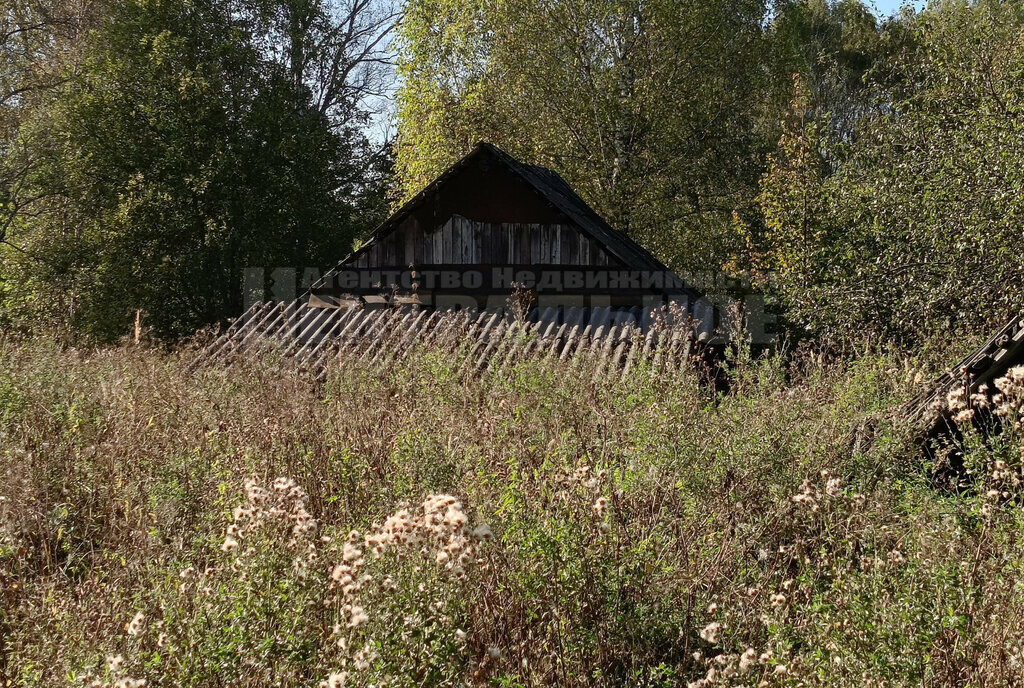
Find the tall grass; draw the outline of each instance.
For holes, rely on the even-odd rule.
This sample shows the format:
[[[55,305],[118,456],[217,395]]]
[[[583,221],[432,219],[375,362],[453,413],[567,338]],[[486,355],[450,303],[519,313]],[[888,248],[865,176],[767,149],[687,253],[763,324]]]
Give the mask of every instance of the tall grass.
[[[1020,474],[1019,432],[967,448],[980,488],[958,496],[932,490],[919,453],[890,411],[911,395],[912,370],[886,356],[863,356],[854,363],[826,364],[809,356],[734,363],[732,391],[719,396],[692,370],[665,372],[643,362],[620,382],[596,381],[587,365],[525,359],[467,377],[453,348],[427,348],[400,363],[337,366],[326,383],[316,383],[268,355],[186,375],[185,356],[133,348],[74,350],[37,340],[0,345],[0,675],[9,685],[350,686],[1005,685],[1021,681],[1021,519],[1005,474],[993,498],[989,466]]]

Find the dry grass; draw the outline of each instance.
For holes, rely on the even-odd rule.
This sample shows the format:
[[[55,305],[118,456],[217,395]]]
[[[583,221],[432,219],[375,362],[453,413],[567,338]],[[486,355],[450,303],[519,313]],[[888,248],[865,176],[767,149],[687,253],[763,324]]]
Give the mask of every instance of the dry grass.
[[[623,685],[1008,685],[1021,680],[1020,520],[1014,497],[940,495],[929,488],[917,453],[885,415],[911,394],[904,366],[883,357],[865,357],[853,364],[741,362],[733,392],[718,399],[693,371],[664,372],[640,364],[625,381],[595,383],[586,365],[520,360],[471,378],[460,372],[457,347],[426,349],[400,364],[341,367],[322,385],[294,373],[270,356],[185,375],[186,356],[139,349],[68,350],[43,341],[0,344],[0,596],[0,675],[12,685],[290,686]],[[982,483],[989,465],[1020,472],[1019,436],[1013,431],[988,448],[975,441],[967,454]]]

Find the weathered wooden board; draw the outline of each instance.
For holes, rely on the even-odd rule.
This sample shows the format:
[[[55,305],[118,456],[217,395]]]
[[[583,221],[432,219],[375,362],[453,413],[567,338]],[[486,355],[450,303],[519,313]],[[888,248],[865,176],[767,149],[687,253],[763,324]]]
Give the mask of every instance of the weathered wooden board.
[[[381,239],[351,263],[352,267],[380,267],[403,268],[412,265],[530,264],[586,266],[608,266],[616,263],[594,240],[582,234],[578,228],[568,224],[523,224],[475,222],[455,214],[439,227],[426,231],[412,217],[402,223],[395,232]]]
[[[945,406],[946,399],[953,391],[962,391],[969,405],[981,387],[1006,373],[1009,368],[1024,364],[1024,314],[1013,318],[979,348],[956,364],[951,370],[934,381],[921,393],[902,408],[903,419],[920,430],[927,433],[942,429],[942,423],[950,423]]]
[[[290,304],[259,303],[252,307],[193,361],[191,368],[206,364],[229,364],[239,356],[264,351],[277,351],[316,376],[326,375],[331,366],[347,360],[370,364],[403,359],[419,347],[439,346],[462,356],[464,369],[476,370],[535,357],[567,362],[584,359],[594,365],[598,375],[623,375],[642,358],[662,367],[678,367],[687,361],[696,333],[693,321],[678,319],[674,324],[657,312],[644,314],[640,308],[537,308],[521,322],[502,309],[443,312],[388,308],[316,308],[297,301]]]

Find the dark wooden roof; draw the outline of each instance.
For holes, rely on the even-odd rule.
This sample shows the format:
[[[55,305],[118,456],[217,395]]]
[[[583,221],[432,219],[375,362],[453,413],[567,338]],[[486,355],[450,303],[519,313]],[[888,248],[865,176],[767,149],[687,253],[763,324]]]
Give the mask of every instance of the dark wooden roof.
[[[646,270],[667,270],[666,266],[622,232],[614,229],[589,206],[558,173],[540,166],[524,164],[491,144],[482,143],[474,150],[486,150],[527,181],[548,201],[565,214],[590,236],[604,245],[611,254],[616,256],[631,268]]]
[[[607,252],[621,261],[625,267],[637,270],[668,271],[667,267],[625,234],[613,228],[577,194],[563,178],[555,172],[546,168],[521,162],[492,144],[481,142],[468,154],[450,167],[436,179],[403,205],[397,211],[374,230],[369,240],[357,251],[349,255],[334,270],[329,272],[313,288],[321,287],[327,278],[368,250],[374,242],[392,231],[410,215],[426,203],[457,173],[466,167],[485,158],[498,164],[520,178],[554,209],[563,214],[582,231],[604,247]],[[686,289],[696,295],[696,290]]]

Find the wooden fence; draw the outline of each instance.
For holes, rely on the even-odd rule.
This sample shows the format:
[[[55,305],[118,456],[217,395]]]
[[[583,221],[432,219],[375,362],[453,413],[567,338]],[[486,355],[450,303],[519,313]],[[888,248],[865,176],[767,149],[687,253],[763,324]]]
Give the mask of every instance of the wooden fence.
[[[228,365],[239,356],[270,350],[279,352],[300,368],[323,378],[333,363],[342,360],[370,363],[401,360],[417,347],[442,346],[448,349],[462,348],[464,365],[480,369],[529,356],[568,361],[584,358],[594,364],[598,375],[625,375],[641,356],[657,366],[677,368],[690,359],[699,345],[692,318],[662,309],[645,313],[639,308],[561,308],[536,309],[518,319],[505,309],[452,311],[448,312],[389,308],[369,309],[312,307],[301,301],[289,303],[257,303],[200,353],[190,366]]]

